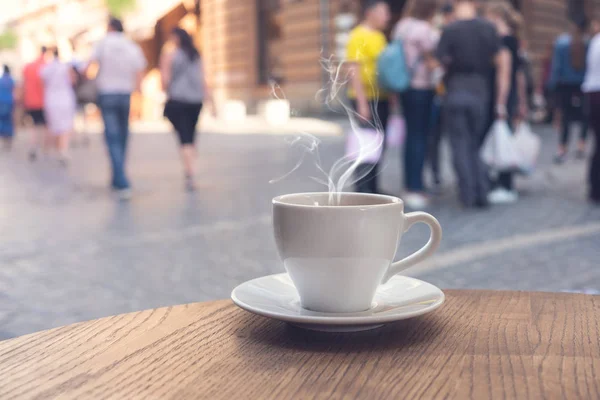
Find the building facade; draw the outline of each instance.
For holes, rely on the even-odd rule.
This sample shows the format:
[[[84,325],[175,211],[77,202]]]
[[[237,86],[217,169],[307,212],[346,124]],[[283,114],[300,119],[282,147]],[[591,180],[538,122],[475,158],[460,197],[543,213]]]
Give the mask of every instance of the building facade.
[[[327,76],[319,61],[332,55],[341,56],[348,30],[357,22],[361,0],[201,0],[201,18],[205,33],[203,40],[205,59],[217,97],[222,100],[235,99],[244,101],[250,108],[273,95],[272,84],[279,84],[278,96],[285,95],[295,109],[303,111],[318,111],[321,105],[316,95],[323,86]],[[522,13],[526,22],[525,27],[528,47],[538,76],[544,56],[557,36],[568,29],[570,19],[583,15],[590,17],[600,12],[600,0],[511,0]],[[388,0],[396,20],[400,17],[405,0]]]
[[[206,69],[218,103],[222,104],[231,99],[245,103],[250,112],[255,111],[261,103],[276,96],[288,98],[293,109],[303,112],[317,112],[323,109],[322,99],[317,96],[329,81],[329,73],[323,68],[322,59],[342,60],[349,30],[358,22],[362,0],[167,0],[153,1],[139,0],[137,9],[125,18],[126,29],[143,48],[149,65],[140,115],[159,116],[161,97],[157,67],[161,52],[173,27],[180,26],[193,33],[202,51]],[[8,25],[17,32],[20,39],[18,52],[20,61],[28,61],[35,57],[40,45],[58,45],[64,58],[82,57],[104,33],[108,14],[104,0],[26,0],[19,2],[19,11],[10,16]],[[582,15],[592,16],[600,11],[600,0],[510,0],[522,13],[525,19],[528,49],[538,73],[542,62],[556,36],[567,29],[569,19],[575,19]],[[406,0],[388,0],[395,20],[400,18]]]
[[[0,52],[0,59],[10,65],[18,78],[23,66],[39,56],[40,46],[55,47],[59,50],[61,60],[81,62],[88,60],[95,45],[105,34],[109,15],[105,0],[28,0],[22,2],[4,22],[5,29],[9,29],[15,33],[18,38],[17,48]],[[149,119],[158,118],[162,115],[162,106],[164,98],[161,88],[158,66],[161,51],[168,38],[170,30],[177,25],[199,35],[199,1],[191,0],[174,0],[146,1],[139,0],[136,8],[124,18],[127,32],[141,47],[148,62],[148,68],[142,87],[142,95],[135,95],[132,114],[137,118]]]

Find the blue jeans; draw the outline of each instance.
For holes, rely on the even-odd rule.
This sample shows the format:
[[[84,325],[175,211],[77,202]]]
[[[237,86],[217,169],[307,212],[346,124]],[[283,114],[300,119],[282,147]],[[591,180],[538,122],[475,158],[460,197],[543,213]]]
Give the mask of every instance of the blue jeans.
[[[113,188],[118,190],[130,188],[130,184],[126,176],[125,170],[126,154],[129,131],[130,94],[100,94],[98,101],[105,127],[105,138],[107,147],[111,162],[112,172],[112,180],[111,184]]]
[[[430,128],[430,136],[428,140],[428,152],[427,156],[432,172],[434,183],[439,185],[441,183],[440,160],[440,146],[443,133],[442,116],[442,107],[443,99],[439,96],[435,96],[432,105]]]
[[[401,94],[402,107],[406,122],[406,137],[404,161],[405,186],[408,191],[413,192],[422,192],[425,190],[423,182],[423,172],[425,160],[427,154],[428,138],[430,131],[434,92],[433,90],[410,89]]]
[[[381,159],[380,162],[376,164],[369,164],[365,163],[358,165],[354,173],[355,178],[357,178],[355,185],[356,192],[363,193],[381,194],[378,183],[378,177],[380,170]],[[373,111],[372,119],[366,123],[359,121],[360,127],[371,127],[378,124],[374,117],[377,116],[384,131],[383,133],[385,136],[389,115],[389,103],[387,99],[381,99],[378,101],[369,101],[369,108]],[[357,105],[354,100],[352,104],[355,111],[357,110]],[[385,139],[383,145],[385,151]]]

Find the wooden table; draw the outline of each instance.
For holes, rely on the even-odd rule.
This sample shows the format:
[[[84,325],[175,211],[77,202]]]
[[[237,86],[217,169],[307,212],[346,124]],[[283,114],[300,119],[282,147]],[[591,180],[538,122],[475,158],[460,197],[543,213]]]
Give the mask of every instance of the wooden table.
[[[503,292],[447,291],[447,304],[430,315],[389,325],[378,330],[352,334],[328,334],[304,331],[242,311],[228,301],[188,305],[117,316],[42,332],[0,343],[0,398],[145,398],[294,399],[312,397],[325,398],[406,399],[476,399],[499,398],[537,399],[600,399],[600,297],[566,294]]]

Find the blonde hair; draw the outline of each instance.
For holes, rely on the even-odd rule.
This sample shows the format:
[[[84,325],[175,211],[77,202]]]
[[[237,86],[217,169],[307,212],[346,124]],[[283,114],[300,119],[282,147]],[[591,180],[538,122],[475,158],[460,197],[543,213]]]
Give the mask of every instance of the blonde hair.
[[[432,19],[435,15],[438,9],[438,4],[437,0],[409,0],[405,7],[405,11],[403,14],[404,17],[411,17],[422,20],[426,21]]]
[[[522,15],[509,3],[505,1],[495,1],[488,4],[486,8],[486,12],[500,18],[510,27],[513,32],[517,37],[522,38],[523,34],[523,25],[524,23]]]

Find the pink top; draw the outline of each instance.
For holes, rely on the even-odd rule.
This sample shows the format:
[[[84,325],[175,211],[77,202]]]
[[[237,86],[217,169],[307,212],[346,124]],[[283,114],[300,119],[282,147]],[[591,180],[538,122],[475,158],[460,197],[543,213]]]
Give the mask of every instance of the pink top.
[[[399,21],[392,34],[393,39],[401,39],[403,40],[408,66],[413,69],[413,75],[411,83],[411,87],[417,89],[431,89],[435,88],[435,80],[434,71],[429,69],[424,61],[424,53],[433,53],[437,46],[440,36],[438,31],[429,22],[409,17]]]
[[[43,82],[40,73],[45,65],[43,57],[39,57],[37,60],[26,65],[23,72],[23,102],[26,109],[33,110],[41,110],[44,105],[44,91]]]

